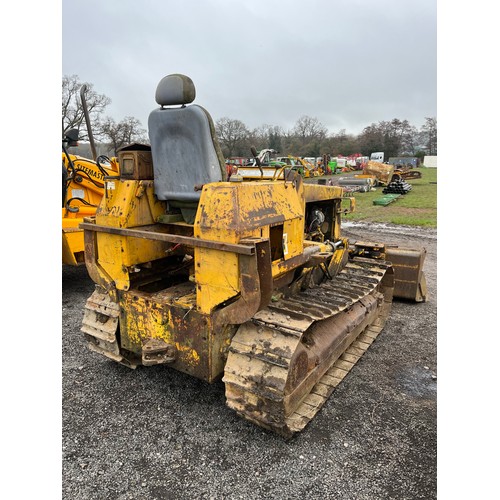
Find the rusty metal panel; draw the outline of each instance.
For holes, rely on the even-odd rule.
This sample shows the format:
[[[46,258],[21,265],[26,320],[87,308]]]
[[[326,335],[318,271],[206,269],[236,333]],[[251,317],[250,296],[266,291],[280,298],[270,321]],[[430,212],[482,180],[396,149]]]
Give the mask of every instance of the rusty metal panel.
[[[375,177],[380,184],[388,184],[391,180],[393,176],[394,172],[394,166],[385,164],[380,162],[373,161],[369,161],[363,170],[363,175],[370,175]]]
[[[303,218],[304,194],[301,182],[297,190],[293,182],[246,182],[244,183],[217,183],[204,186],[195,222],[194,234],[196,238],[233,243],[238,243],[240,239],[250,237],[262,237],[261,229],[270,225],[282,223],[287,220]]]
[[[427,296],[427,290],[423,268],[426,252],[425,248],[419,249],[414,249],[395,247],[386,247],[386,260],[390,261],[394,269],[395,282],[394,293],[394,297],[402,298],[419,302],[425,301]]]
[[[147,350],[143,352],[145,346],[157,345],[160,340],[166,344],[165,354],[168,365],[178,370],[204,380],[210,380],[210,362],[209,349],[210,335],[207,318],[196,311],[194,299],[192,309],[176,304],[175,287],[171,287],[173,293],[167,294],[163,291],[151,293],[135,290],[119,293],[120,301],[120,332],[121,348],[133,352],[142,358],[148,354]],[[179,289],[179,295],[186,292]]]

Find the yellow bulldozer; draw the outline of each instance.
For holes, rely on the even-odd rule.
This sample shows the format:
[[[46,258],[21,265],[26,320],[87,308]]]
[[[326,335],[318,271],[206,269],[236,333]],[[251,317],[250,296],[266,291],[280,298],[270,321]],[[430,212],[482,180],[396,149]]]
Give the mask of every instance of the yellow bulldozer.
[[[128,149],[128,162],[119,156],[120,178],[105,182],[105,194],[95,215],[84,218],[85,263],[96,288],[85,304],[82,331],[91,350],[130,368],[163,364],[209,383],[223,379],[227,405],[245,419],[288,438],[303,429],[382,330],[390,312],[393,296],[418,301],[427,300],[423,267],[426,250],[391,247],[380,242],[351,242],[341,234],[341,214],[354,209],[354,199],[345,199],[341,187],[305,183],[299,174],[290,169],[279,180],[229,180],[210,114],[194,102],[196,92],[191,78],[175,73],[160,80],[155,93],[158,107],[149,114],[150,151]],[[148,152],[152,161],[142,161]]]
[[[356,177],[369,176],[375,179],[378,184],[387,185],[394,181],[403,180],[418,179],[422,177],[421,172],[409,168],[405,166],[396,167],[393,165],[375,161],[368,161],[363,168],[363,175],[359,175]]]

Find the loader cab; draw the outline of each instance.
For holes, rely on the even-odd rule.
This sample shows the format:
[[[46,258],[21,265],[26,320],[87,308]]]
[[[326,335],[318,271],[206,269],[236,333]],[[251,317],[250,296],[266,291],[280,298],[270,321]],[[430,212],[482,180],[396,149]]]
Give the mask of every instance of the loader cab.
[[[168,202],[169,206],[180,210],[186,222],[193,223],[201,192],[201,185],[228,180],[224,158],[216,137],[214,123],[208,112],[200,106],[193,104],[196,93],[193,82],[189,77],[179,74],[172,74],[163,78],[157,86],[155,98],[160,107],[150,113],[148,123],[154,174],[154,188],[157,199]]]
[[[79,134],[79,130],[77,129],[71,129],[66,132],[64,139],[63,137],[63,144],[66,143],[66,147],[76,147],[78,146]]]

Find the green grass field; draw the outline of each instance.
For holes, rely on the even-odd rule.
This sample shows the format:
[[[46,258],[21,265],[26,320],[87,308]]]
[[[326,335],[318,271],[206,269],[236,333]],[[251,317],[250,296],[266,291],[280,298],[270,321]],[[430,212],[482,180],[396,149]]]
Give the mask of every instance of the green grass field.
[[[411,191],[401,196],[387,206],[374,205],[372,201],[383,196],[383,186],[377,186],[375,191],[364,193],[352,193],[356,200],[356,209],[354,213],[345,215],[343,220],[374,222],[437,228],[437,168],[418,168],[423,177],[419,179],[411,179],[407,181],[412,187]]]

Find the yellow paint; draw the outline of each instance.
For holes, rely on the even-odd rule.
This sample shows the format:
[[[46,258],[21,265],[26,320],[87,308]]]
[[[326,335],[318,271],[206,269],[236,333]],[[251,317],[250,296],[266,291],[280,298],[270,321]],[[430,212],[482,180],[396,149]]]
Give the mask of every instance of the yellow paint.
[[[71,207],[77,211],[70,211],[66,208],[62,207],[62,246],[62,264],[73,265],[83,264],[76,259],[76,254],[84,252],[83,230],[78,229],[79,224],[83,222],[83,218],[95,215],[98,206],[104,193],[104,176],[93,160],[70,154],[69,156],[77,172],[75,176],[69,183],[67,187],[66,199]],[[111,167],[106,169],[109,174],[116,174],[119,169],[118,163],[112,159]],[[62,161],[68,169],[69,163],[66,154],[62,152]],[[87,204],[76,200],[70,200],[75,197],[84,199]]]
[[[197,290],[197,302],[198,310],[202,313],[211,314],[213,307],[238,294],[240,289],[239,284],[239,273],[238,256],[232,253],[198,247],[195,250],[195,278]]]
[[[304,186],[305,201],[307,202],[327,200],[330,200],[334,198],[341,198],[343,194],[343,189],[338,186],[331,186],[321,185],[309,183],[305,183]]]
[[[287,236],[287,247],[288,253],[284,255],[284,259],[286,260],[299,255],[302,253],[303,249],[304,232],[303,219],[301,218],[295,218],[290,220],[286,220],[283,225],[283,231]]]
[[[165,203],[158,200],[154,197],[153,181],[137,180],[114,180],[106,183],[106,193],[102,203],[96,213],[96,224],[112,227],[130,228],[147,225],[154,224],[159,216],[165,212]]]
[[[197,352],[193,349],[185,345],[179,344],[181,343],[176,342],[175,345],[178,351],[183,353],[184,354],[183,358],[186,363],[192,366],[194,366],[198,365],[200,361],[200,357]]]
[[[76,266],[78,263],[75,255],[79,253],[84,251],[83,231],[77,232],[69,232],[62,231],[62,262],[63,264]]]
[[[303,185],[298,192],[290,182],[281,182],[272,182],[214,183],[204,186],[202,193],[195,223],[195,237],[235,243],[241,239],[249,236],[271,224],[286,220],[303,217]]]
[[[332,259],[330,263],[330,266],[332,269],[339,264],[340,264],[345,255],[348,251],[348,240],[344,238],[343,241],[344,243],[343,248],[336,249],[332,257]]]
[[[160,339],[167,343],[175,346],[177,350],[177,360],[184,366],[196,367],[201,361],[200,355],[191,345],[193,338],[185,332],[181,333],[172,312],[177,306],[170,306],[163,303],[158,303],[151,299],[133,292],[124,293],[121,304],[125,312],[124,317],[125,323],[122,327],[121,334],[122,347],[139,355],[142,353],[142,345],[149,339]]]
[[[269,238],[270,226],[282,226],[283,234],[286,234],[287,253],[282,257],[286,260],[301,254],[303,249],[304,227],[304,192],[302,183],[297,189],[291,182],[274,182],[215,183],[204,186],[201,196],[194,227],[194,237],[207,240],[230,243],[238,243],[247,238]],[[237,254],[213,249],[195,248],[195,276],[197,288],[197,307],[200,312],[210,314],[214,308],[229,299],[238,295],[240,291],[240,274]],[[273,274],[279,274],[277,266],[273,266]],[[283,244],[281,238],[279,244]]]
[[[168,343],[173,343],[175,330],[171,312],[169,309],[158,307],[151,307],[151,303],[147,302],[143,296],[138,296],[133,293],[124,295],[122,303],[126,312],[125,317],[126,324],[122,332],[122,345],[126,348],[135,352],[141,352],[143,342],[149,338],[154,338],[163,340]]]
[[[159,216],[165,212],[165,203],[155,199],[152,181],[132,180],[114,180],[106,183],[106,192],[101,204],[95,215],[95,221],[97,225],[120,228],[134,228],[154,224]],[[111,279],[118,290],[128,290],[130,286],[130,276],[137,264],[148,262],[165,257],[171,244],[163,242],[99,232],[97,236],[98,246],[98,262],[107,275],[102,275],[107,281]]]
[[[93,160],[70,154],[69,155],[76,170],[77,170],[75,178],[69,183],[68,187],[67,200],[73,197],[73,190],[78,191],[83,191],[85,201],[95,206],[98,206],[104,193],[104,175]],[[110,167],[105,169],[109,175],[116,175],[120,169],[118,163],[114,157]],[[78,207],[82,210],[89,208],[85,205],[82,205],[79,201],[74,201],[69,204]],[[67,169],[69,164],[66,154],[62,152],[62,160]]]

